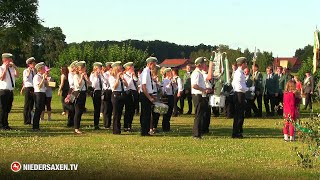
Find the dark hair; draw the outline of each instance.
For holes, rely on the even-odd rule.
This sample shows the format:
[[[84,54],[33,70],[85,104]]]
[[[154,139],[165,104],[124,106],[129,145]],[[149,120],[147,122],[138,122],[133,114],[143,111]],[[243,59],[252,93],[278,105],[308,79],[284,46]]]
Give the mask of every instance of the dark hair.
[[[281,66],[277,66],[277,68],[281,68],[279,69],[283,70],[283,67]]]
[[[179,75],[178,74],[178,69],[177,68],[173,68],[172,71],[176,73],[175,74]]]
[[[272,66],[267,66],[266,70],[267,69],[270,69],[273,73],[273,69]]]
[[[69,71],[67,66],[62,66],[61,69],[61,73],[65,75],[67,78],[68,76]]]
[[[258,64],[254,64],[253,66],[259,69],[259,65]]]

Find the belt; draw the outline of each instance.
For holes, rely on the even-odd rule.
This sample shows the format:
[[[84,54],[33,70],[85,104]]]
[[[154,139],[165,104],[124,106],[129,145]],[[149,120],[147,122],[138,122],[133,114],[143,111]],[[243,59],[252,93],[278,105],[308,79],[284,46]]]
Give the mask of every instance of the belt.
[[[118,95],[122,96],[126,94],[126,92],[113,91],[112,93],[116,95]]]
[[[13,90],[4,89],[0,89],[0,91],[11,92],[13,92]]]

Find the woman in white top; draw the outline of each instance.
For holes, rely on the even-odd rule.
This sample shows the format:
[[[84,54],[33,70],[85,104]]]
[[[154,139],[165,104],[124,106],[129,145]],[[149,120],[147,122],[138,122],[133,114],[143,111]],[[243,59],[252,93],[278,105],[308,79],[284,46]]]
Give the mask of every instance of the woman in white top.
[[[39,123],[41,114],[45,107],[46,97],[46,87],[48,84],[46,78],[47,80],[47,75],[45,72],[45,63],[43,62],[37,63],[35,67],[38,73],[34,76],[33,81],[35,97],[35,111],[33,119],[33,131],[39,131]]]
[[[77,69],[76,74],[73,75],[74,87],[75,94],[78,94],[76,99],[75,102],[75,109],[74,122],[75,132],[76,134],[80,134],[82,133],[79,129],[82,115],[85,110],[86,98],[86,93],[88,85],[92,84],[91,83],[86,72],[86,65],[85,61],[78,61],[80,62],[76,63]]]
[[[90,80],[92,84],[92,87],[94,90],[92,97],[94,108],[94,129],[97,130],[101,128],[99,128],[99,124],[101,105],[101,98],[104,80],[102,72],[102,63],[100,62],[95,62],[93,65],[93,71],[90,76]]]
[[[169,106],[168,112],[167,113],[163,115],[162,128],[164,132],[166,132],[170,131],[170,120],[173,112],[174,100],[174,93],[177,88],[177,84],[176,83],[172,81],[172,69],[170,68],[166,68],[163,73],[165,74],[165,77],[162,82],[162,90],[163,94],[167,97],[168,100],[166,104]]]
[[[121,124],[120,122],[124,105],[126,97],[126,88],[128,85],[126,81],[123,76],[123,70],[122,72],[121,62],[117,61],[112,64],[112,72],[110,77],[109,78],[109,82],[112,89],[112,96],[111,98],[113,106],[113,134],[121,134]]]

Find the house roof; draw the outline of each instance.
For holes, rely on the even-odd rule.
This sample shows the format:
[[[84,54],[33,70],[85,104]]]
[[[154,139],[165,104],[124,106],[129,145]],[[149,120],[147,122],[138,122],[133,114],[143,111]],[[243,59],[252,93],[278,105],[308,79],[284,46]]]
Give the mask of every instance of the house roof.
[[[280,61],[285,60],[287,60],[291,67],[291,69],[293,72],[297,72],[301,66],[301,62],[298,58],[294,57],[276,57],[278,58],[274,58],[274,65],[278,66],[280,65]]]
[[[158,64],[162,67],[178,67],[188,64],[190,62],[189,59],[166,59],[160,64]]]

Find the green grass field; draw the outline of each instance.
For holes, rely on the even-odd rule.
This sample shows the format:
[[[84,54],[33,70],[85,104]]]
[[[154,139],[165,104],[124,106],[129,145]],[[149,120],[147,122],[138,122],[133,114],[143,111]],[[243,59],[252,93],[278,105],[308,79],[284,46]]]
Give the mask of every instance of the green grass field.
[[[320,165],[318,161],[313,169],[303,169],[297,165],[297,157],[292,149],[296,146],[301,146],[300,142],[284,142],[282,136],[282,119],[246,119],[244,127],[244,139],[230,139],[232,120],[223,117],[217,118],[211,117],[211,132],[201,140],[196,140],[192,138],[193,115],[189,116],[172,117],[172,132],[166,133],[161,132],[152,137],[140,137],[139,132],[139,117],[135,116],[133,125],[135,132],[118,135],[113,135],[110,130],[93,131],[92,99],[87,97],[87,106],[89,110],[84,116],[81,124],[84,135],[73,135],[73,128],[66,128],[66,117],[61,115],[61,106],[59,98],[55,95],[53,99],[53,120],[49,122],[40,122],[40,132],[31,132],[31,126],[23,125],[23,96],[15,96],[13,109],[9,116],[9,122],[14,131],[0,131],[0,177],[11,179],[45,179],[130,179],[320,179]],[[10,170],[10,165],[14,160],[24,164],[28,163],[35,164],[70,163],[79,165],[77,171],[22,171],[15,173]],[[318,113],[320,109],[315,109]]]

